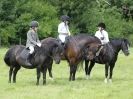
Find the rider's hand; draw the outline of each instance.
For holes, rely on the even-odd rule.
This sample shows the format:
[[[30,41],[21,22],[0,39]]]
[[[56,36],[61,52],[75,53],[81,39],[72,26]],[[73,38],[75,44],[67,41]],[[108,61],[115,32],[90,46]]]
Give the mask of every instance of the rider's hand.
[[[40,47],[41,47],[41,43],[37,43],[37,46]]]
[[[104,37],[101,37],[101,40],[104,40]]]

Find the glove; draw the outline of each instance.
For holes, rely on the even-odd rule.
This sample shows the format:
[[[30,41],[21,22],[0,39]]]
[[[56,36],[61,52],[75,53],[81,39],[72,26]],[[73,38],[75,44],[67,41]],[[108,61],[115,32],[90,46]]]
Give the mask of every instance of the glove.
[[[101,40],[104,40],[104,37],[101,37]]]
[[[41,43],[37,43],[37,46],[40,47],[41,47]]]

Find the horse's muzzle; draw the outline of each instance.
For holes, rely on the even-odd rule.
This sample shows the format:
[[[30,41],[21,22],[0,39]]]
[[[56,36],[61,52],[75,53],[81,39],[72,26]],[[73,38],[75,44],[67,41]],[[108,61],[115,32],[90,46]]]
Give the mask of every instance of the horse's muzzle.
[[[129,50],[127,50],[124,52],[125,56],[128,56],[130,54]]]
[[[60,63],[60,60],[55,60],[55,63],[58,64]]]
[[[129,56],[131,54],[128,52],[124,54],[126,55],[124,56]]]
[[[60,57],[54,57],[54,60],[56,64],[59,64],[61,59]]]

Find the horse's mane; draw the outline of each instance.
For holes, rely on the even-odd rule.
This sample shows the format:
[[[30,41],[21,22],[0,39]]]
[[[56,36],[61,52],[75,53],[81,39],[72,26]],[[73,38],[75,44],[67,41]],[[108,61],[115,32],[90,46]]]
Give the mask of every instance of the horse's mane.
[[[129,43],[128,39],[124,38],[109,38],[112,45],[122,44],[121,43],[123,42],[129,45],[130,47],[130,41]]]
[[[47,38],[46,38],[42,40],[41,41],[42,45],[44,43],[49,43],[47,42],[55,40],[55,38],[49,37]]]
[[[60,41],[58,39],[50,37],[47,37],[49,38],[45,38],[44,40],[41,40],[42,47],[44,47],[47,52],[48,50],[48,52],[52,50],[53,50],[53,48],[58,46],[59,49],[62,50],[62,47]]]
[[[90,39],[92,41],[96,40],[94,41],[97,42],[101,42],[97,37],[87,34],[85,34],[81,33],[83,34],[79,34],[72,36],[70,36],[66,38],[66,43],[70,42],[73,43],[73,42],[77,43],[81,40],[86,39]],[[94,40],[94,38],[95,38],[95,39]]]
[[[60,41],[58,39],[50,37],[47,38],[42,40],[41,39],[42,46],[45,46],[47,44],[51,44],[49,45],[55,44],[59,45]]]
[[[112,59],[114,57],[115,53],[115,51],[112,45],[111,44],[111,43],[105,45],[106,47],[106,54],[108,54],[108,58]]]

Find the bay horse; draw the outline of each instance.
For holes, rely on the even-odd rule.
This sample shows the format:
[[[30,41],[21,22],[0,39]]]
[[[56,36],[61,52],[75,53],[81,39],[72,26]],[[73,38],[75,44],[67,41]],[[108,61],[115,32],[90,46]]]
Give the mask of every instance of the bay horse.
[[[29,67],[30,66],[24,66],[23,64],[23,60],[19,57],[21,52],[22,52],[24,48],[25,50],[25,46],[21,45],[17,45],[10,48],[6,53],[4,59],[5,63],[10,67],[9,74],[9,83],[11,83],[11,79],[13,74],[13,83],[16,83],[16,77],[18,70],[22,67],[29,69],[35,69],[36,67],[37,76],[37,80],[36,85],[40,84],[39,83],[40,76],[42,71],[43,75],[43,85],[46,84],[46,76],[47,68],[50,72],[50,74],[51,74],[51,70],[53,61],[54,60],[56,64],[59,64],[61,59],[60,54],[61,56],[62,51],[62,47],[60,42],[57,39],[49,37],[50,38],[43,39],[41,42],[42,46],[40,47],[42,48],[35,46],[35,52],[30,59],[29,59],[33,66]],[[51,75],[49,75],[51,76],[53,75]]]
[[[64,53],[65,57],[69,64],[70,68],[70,72],[69,81],[73,81],[75,80],[75,76],[77,68],[77,66],[83,59],[84,55],[84,51],[87,47],[89,45],[92,43],[101,44],[100,40],[96,37],[88,35],[89,34],[77,34],[79,35],[71,36],[67,37],[66,40],[65,44]]]
[[[110,40],[110,41],[109,45],[111,46],[105,45],[104,46],[99,55],[100,56],[95,56],[96,52],[98,49],[99,45],[93,45],[93,46],[91,45],[88,50],[88,53],[86,53],[87,56],[85,60],[85,71],[87,76],[89,77],[90,75],[90,73],[95,64],[95,63],[104,64],[105,64],[105,80],[104,80],[106,84],[108,81],[108,71],[110,71],[109,80],[111,83],[112,81],[112,77],[113,69],[117,60],[119,51],[122,50],[122,52],[126,55],[124,56],[128,56],[129,54],[129,48],[128,50],[129,45],[130,45],[128,40],[123,38],[118,38],[120,39],[114,39]],[[90,64],[88,68],[88,66],[90,60]]]

